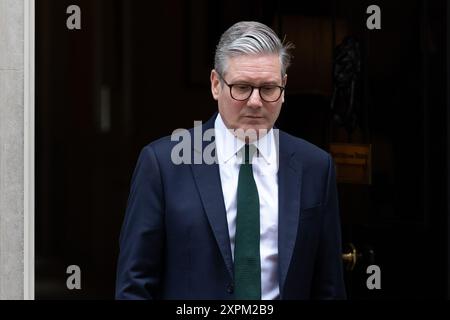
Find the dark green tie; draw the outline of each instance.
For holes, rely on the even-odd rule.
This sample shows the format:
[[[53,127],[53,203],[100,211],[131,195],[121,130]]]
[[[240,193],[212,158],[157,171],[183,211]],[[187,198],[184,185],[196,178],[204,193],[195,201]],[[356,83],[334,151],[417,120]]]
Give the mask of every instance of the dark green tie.
[[[244,148],[244,162],[240,165],[237,193],[237,210],[234,259],[235,287],[235,299],[246,299],[257,300],[261,299],[261,277],[260,254],[260,208],[258,192],[256,184],[253,175],[252,165],[250,160],[257,149],[255,146],[246,144]]]

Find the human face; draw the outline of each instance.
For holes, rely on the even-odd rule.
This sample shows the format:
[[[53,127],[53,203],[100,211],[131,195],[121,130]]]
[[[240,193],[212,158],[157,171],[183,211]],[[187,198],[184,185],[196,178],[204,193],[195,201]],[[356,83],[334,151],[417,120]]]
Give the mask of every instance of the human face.
[[[251,96],[246,100],[242,101],[238,101],[232,98],[230,94],[230,90],[228,86],[220,82],[220,75],[214,70],[211,71],[211,88],[214,99],[218,101],[218,106],[219,112],[224,122],[228,129],[241,129],[245,131],[251,129],[257,132],[263,129],[268,130],[272,128],[279,115],[284,98],[284,91],[279,100],[272,102],[266,102],[260,98],[259,89],[254,89]],[[281,77],[281,63],[278,55],[260,54],[262,55],[242,55],[234,57],[228,59],[227,68],[222,76],[228,84],[249,84],[254,86],[271,85],[286,86],[287,76]]]

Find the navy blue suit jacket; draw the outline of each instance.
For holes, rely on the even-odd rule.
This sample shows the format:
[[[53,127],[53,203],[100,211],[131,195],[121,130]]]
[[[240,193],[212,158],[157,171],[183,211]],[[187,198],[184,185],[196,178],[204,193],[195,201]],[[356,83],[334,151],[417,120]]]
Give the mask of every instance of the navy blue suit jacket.
[[[233,299],[233,265],[227,221],[218,164],[173,164],[171,160],[172,147],[178,143],[165,137],[146,146],[141,152],[133,175],[126,213],[121,232],[116,287],[116,299]],[[278,246],[280,299],[341,299],[346,297],[343,280],[340,223],[333,161],[328,153],[305,141],[280,131],[279,136],[279,233]],[[205,130],[214,127],[215,115],[201,127]],[[203,152],[194,148],[192,152]]]

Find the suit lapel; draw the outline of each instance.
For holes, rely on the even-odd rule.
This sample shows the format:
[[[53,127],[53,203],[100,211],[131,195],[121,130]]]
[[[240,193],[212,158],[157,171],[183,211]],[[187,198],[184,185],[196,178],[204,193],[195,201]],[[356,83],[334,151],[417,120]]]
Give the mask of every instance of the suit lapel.
[[[212,230],[224,260],[226,266],[231,278],[233,278],[233,266],[230,242],[226,212],[221,184],[219,168],[217,161],[213,164],[206,164],[203,160],[201,164],[191,164],[193,174],[202,202],[205,211]],[[203,125],[202,131],[213,128],[216,115]],[[202,149],[193,148],[193,153],[202,153],[205,148],[210,142],[202,142]]]
[[[296,240],[299,222],[300,208],[301,180],[301,172],[300,165],[295,159],[293,152],[289,152],[287,144],[283,139],[282,134],[280,136],[278,183],[279,187],[279,222],[278,241],[280,288],[280,294],[282,294],[289,266],[291,261]]]
[[[278,173],[279,213],[278,247],[279,261],[279,273],[280,293],[282,294],[287,274],[292,257],[296,241],[299,222],[300,208],[301,180],[301,166],[296,160],[293,152],[288,149],[288,144],[282,132],[279,137],[279,169]],[[204,163],[200,164],[191,164],[193,175],[209,222],[228,271],[232,279],[233,277],[233,265],[227,219],[220,177],[219,167],[217,163],[209,165]],[[202,131],[212,128],[217,114],[203,125]],[[204,149],[210,142],[202,142],[202,150],[193,148],[193,152],[202,153]]]

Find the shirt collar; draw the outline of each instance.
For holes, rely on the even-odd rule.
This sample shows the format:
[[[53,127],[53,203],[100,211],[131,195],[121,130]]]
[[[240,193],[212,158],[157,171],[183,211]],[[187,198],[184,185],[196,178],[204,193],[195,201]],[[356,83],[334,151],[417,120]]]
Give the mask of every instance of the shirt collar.
[[[214,123],[215,133],[216,150],[219,162],[220,163],[225,163],[232,159],[241,148],[245,145],[244,141],[239,139],[226,127],[219,112]],[[276,162],[276,148],[273,130],[271,128],[268,133],[253,143],[252,144],[256,146],[258,150],[258,155],[262,156],[262,157],[268,165],[272,164]]]

